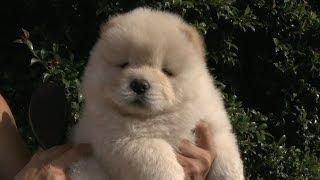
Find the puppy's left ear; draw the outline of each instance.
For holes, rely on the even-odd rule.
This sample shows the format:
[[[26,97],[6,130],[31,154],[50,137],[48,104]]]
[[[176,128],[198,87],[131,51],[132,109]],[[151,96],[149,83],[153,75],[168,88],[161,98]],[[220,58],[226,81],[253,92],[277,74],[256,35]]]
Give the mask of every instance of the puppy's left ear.
[[[186,37],[193,45],[198,52],[203,56],[205,55],[205,44],[203,38],[199,33],[193,26],[185,24],[183,24],[180,28],[180,30],[184,33]]]

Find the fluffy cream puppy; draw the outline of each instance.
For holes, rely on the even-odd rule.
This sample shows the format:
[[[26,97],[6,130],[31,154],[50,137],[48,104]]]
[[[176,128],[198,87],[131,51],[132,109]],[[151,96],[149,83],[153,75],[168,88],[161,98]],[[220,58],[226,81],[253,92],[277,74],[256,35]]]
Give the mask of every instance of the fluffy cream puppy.
[[[90,59],[84,73],[82,88],[85,100],[81,119],[74,129],[72,140],[76,143],[90,143],[94,151],[94,157],[75,164],[71,169],[71,179],[78,179],[153,180],[183,180],[185,175],[175,156],[175,151],[179,142],[184,138],[194,141],[192,130],[200,119],[208,123],[214,135],[214,145],[216,153],[216,158],[210,171],[208,179],[244,179],[242,162],[240,157],[236,140],[224,106],[221,94],[213,84],[213,80],[206,67],[203,42],[201,37],[194,28],[186,23],[178,16],[165,12],[143,8],[139,8],[130,12],[111,18],[102,28],[100,37],[92,50]]]

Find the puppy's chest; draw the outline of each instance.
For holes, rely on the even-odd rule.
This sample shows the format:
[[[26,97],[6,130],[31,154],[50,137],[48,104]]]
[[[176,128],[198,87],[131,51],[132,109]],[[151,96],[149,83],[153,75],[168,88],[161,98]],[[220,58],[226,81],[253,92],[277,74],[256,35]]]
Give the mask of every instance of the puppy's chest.
[[[182,139],[188,139],[194,141],[195,136],[194,135],[193,130],[197,122],[199,117],[193,113],[193,114],[186,113],[184,114],[173,114],[159,117],[152,119],[148,119],[144,121],[135,121],[127,124],[128,136],[135,138],[141,138],[139,137],[150,138],[160,138],[165,140],[174,147],[176,147]]]

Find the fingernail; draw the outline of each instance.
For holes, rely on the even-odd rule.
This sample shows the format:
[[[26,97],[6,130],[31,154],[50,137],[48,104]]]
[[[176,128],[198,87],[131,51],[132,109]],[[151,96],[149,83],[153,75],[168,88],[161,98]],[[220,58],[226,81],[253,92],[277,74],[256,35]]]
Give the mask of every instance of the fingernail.
[[[178,147],[179,148],[184,145],[182,144],[185,144],[185,139],[182,139],[179,144]]]
[[[184,144],[189,144],[191,142],[189,140],[185,139],[183,139],[182,142]]]

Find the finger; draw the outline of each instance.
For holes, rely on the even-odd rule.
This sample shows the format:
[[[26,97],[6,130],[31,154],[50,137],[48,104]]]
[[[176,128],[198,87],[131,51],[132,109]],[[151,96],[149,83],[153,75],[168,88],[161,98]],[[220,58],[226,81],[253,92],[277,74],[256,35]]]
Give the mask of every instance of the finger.
[[[186,175],[186,176],[191,177],[195,176],[195,175],[204,173],[205,169],[205,168],[201,162],[196,159],[191,158],[184,156],[181,154],[177,153],[177,160],[179,163],[183,168]]]
[[[191,171],[191,165],[190,165],[192,161],[192,159],[184,156],[178,153],[176,155],[178,163],[183,167],[184,172],[186,176],[186,177],[190,177]]]
[[[56,159],[51,162],[51,165],[64,169],[66,169],[73,163],[91,155],[92,154],[92,150],[89,144],[79,144],[67,151]]]
[[[178,161],[181,166],[185,167],[189,165],[192,160],[192,159],[183,155],[179,153],[176,153],[176,156]]]
[[[213,158],[210,152],[201,148],[198,147],[191,143],[190,141],[186,140],[182,140],[181,146],[179,147],[180,153],[187,157],[198,160],[199,161],[206,167],[210,167],[213,160]]]
[[[214,148],[213,141],[213,135],[210,129],[208,124],[206,122],[202,121],[201,121],[197,124],[196,129],[196,134],[198,138],[196,142],[198,146],[206,150],[210,150],[208,151],[212,152]]]
[[[71,144],[63,144],[65,145],[61,145],[53,147],[43,152],[44,156],[48,157],[48,162],[51,161],[56,158],[63,154],[65,152],[69,150],[73,147]]]
[[[53,159],[70,149],[72,148],[72,145],[68,144],[63,145],[55,146],[45,151],[41,149],[34,155],[30,162],[35,165],[41,165],[45,164],[49,162]]]
[[[200,156],[201,156],[204,150],[199,147],[198,147],[189,141],[190,140],[183,139],[180,144],[179,147],[179,152],[185,156],[196,159]]]

